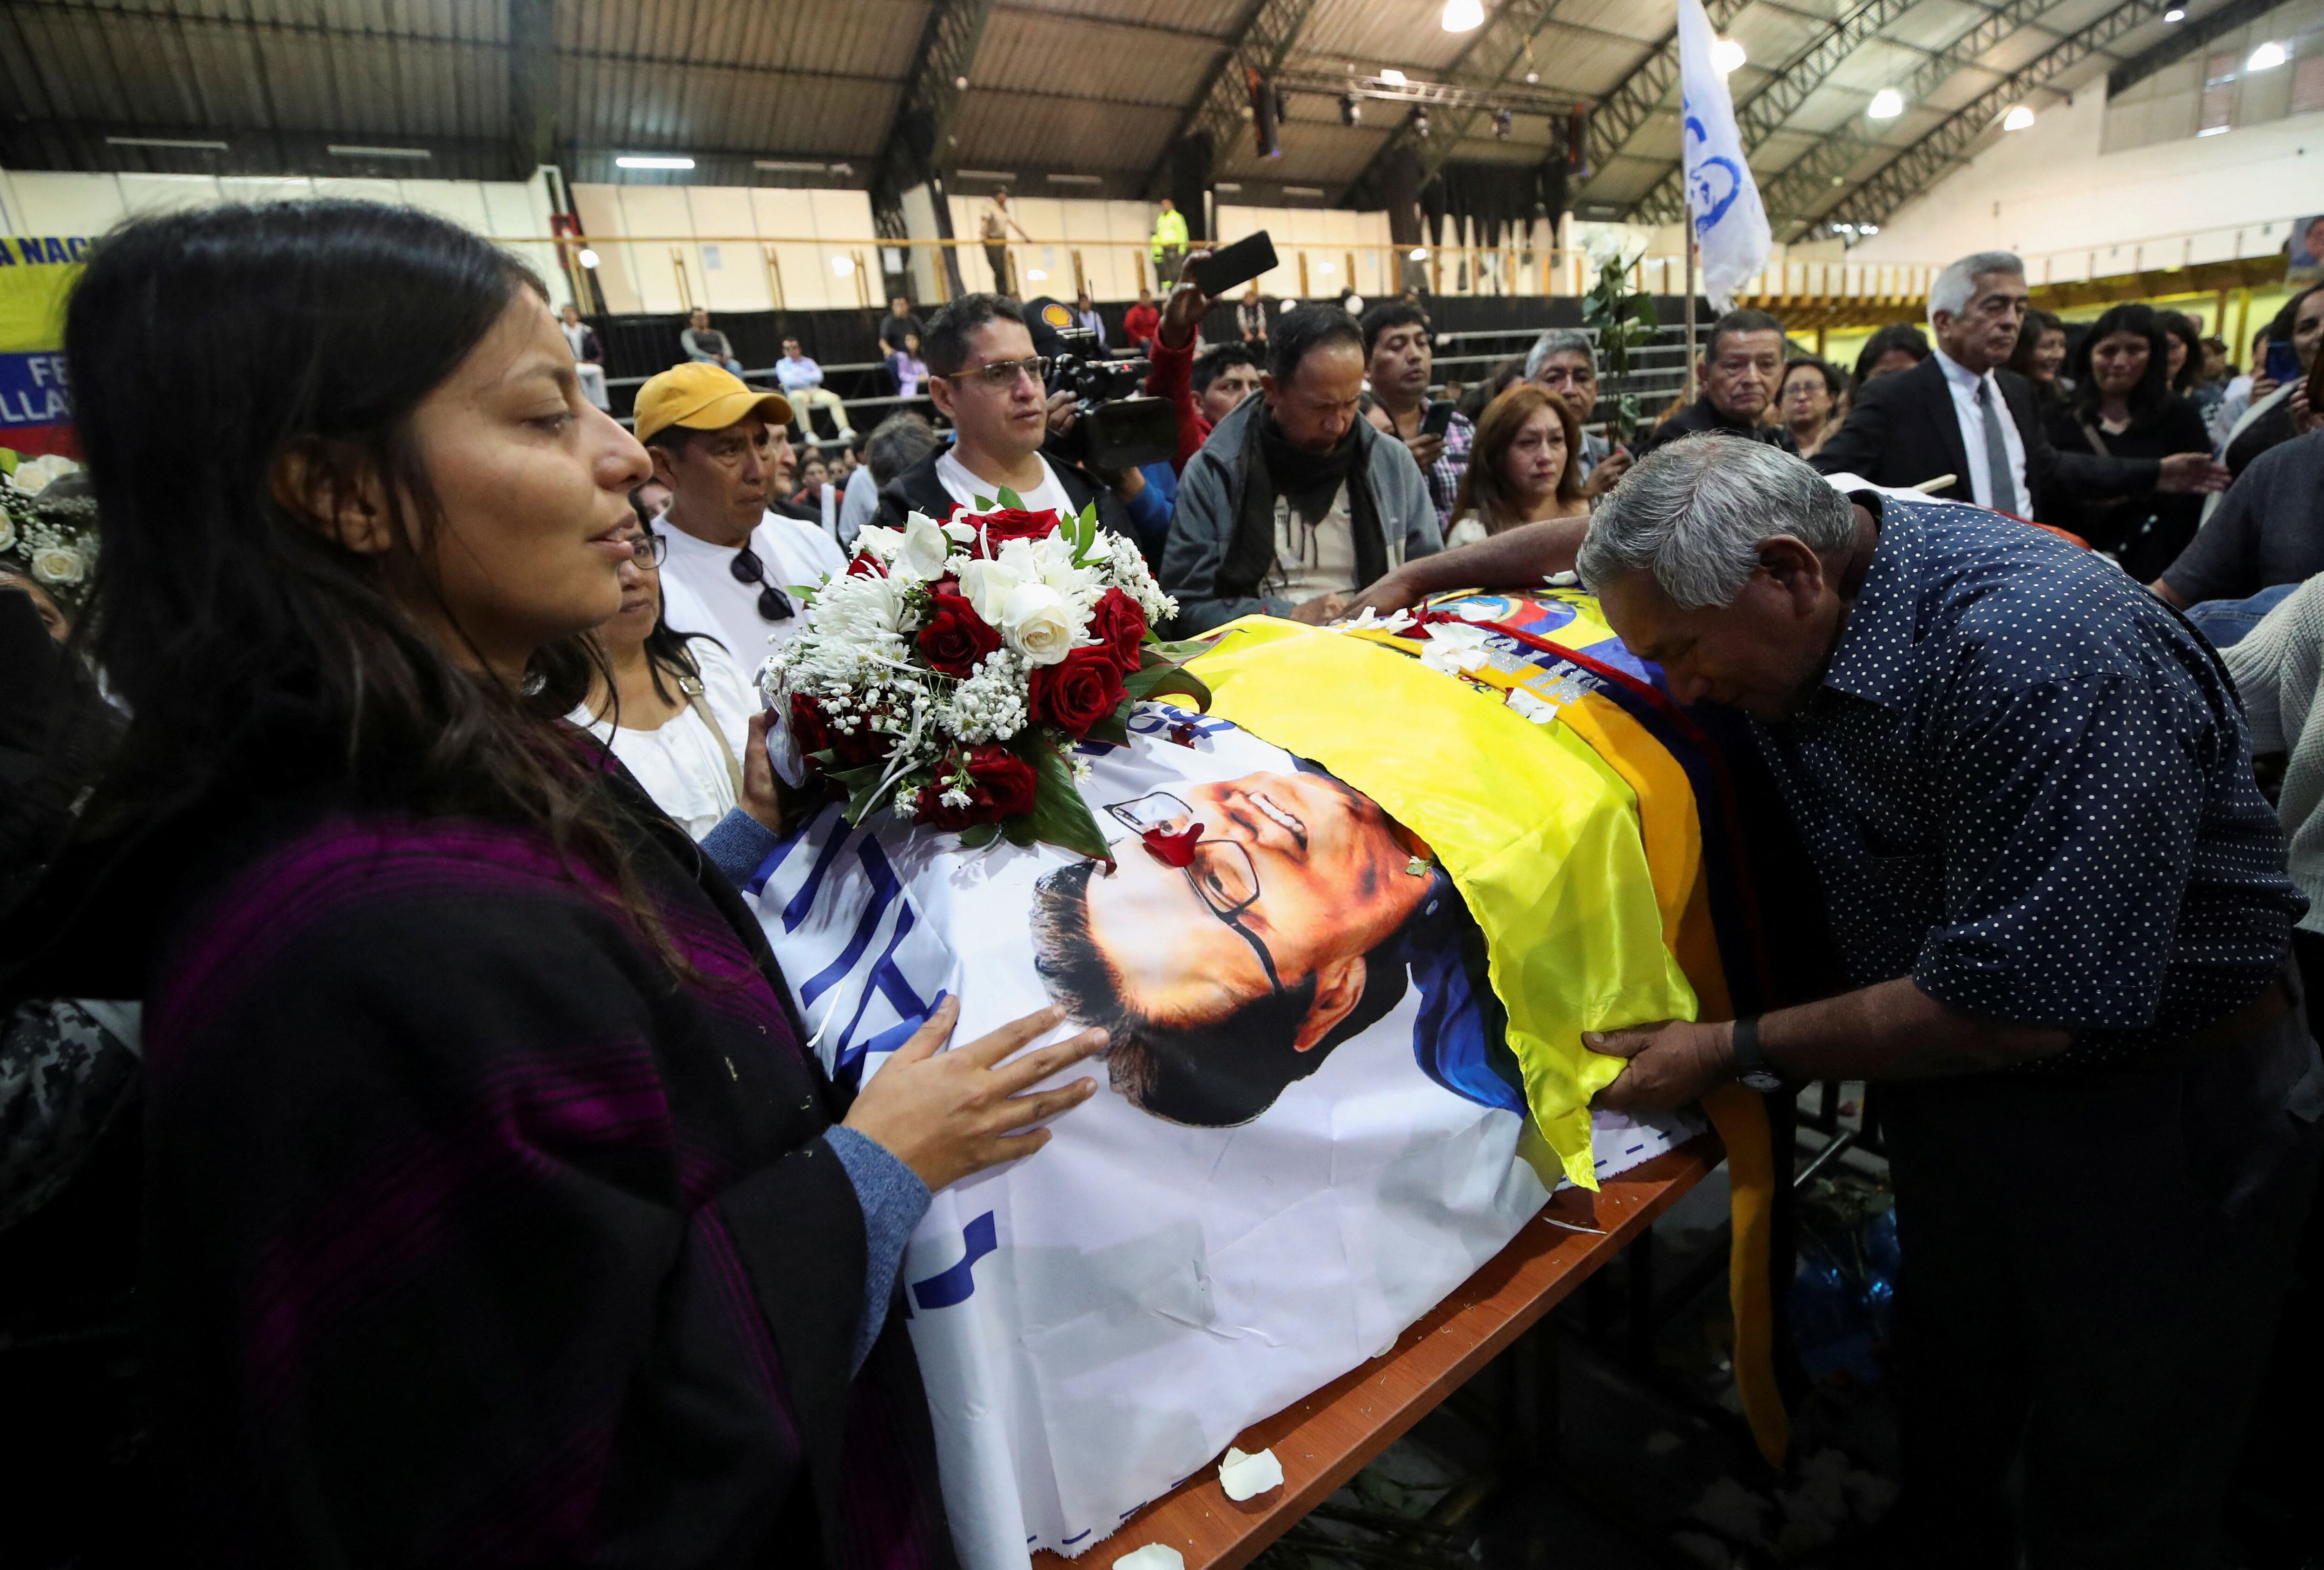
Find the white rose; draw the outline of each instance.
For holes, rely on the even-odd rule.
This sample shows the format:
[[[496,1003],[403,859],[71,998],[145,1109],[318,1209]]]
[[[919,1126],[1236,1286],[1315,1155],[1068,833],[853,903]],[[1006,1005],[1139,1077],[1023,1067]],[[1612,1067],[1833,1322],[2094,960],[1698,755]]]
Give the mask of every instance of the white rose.
[[[86,563],[80,552],[67,547],[49,547],[33,551],[30,562],[32,577],[45,584],[69,584],[80,582],[86,574]]]
[[[23,463],[8,477],[10,484],[22,493],[30,495],[36,495],[45,489],[53,477],[32,463]]]
[[[855,544],[858,552],[867,553],[884,563],[893,559],[902,550],[904,536],[900,531],[875,524],[864,524],[859,530]]]
[[[1027,583],[1010,590],[1004,604],[1000,624],[1007,643],[1036,665],[1056,664],[1063,660],[1074,644],[1076,633],[1065,599],[1056,590],[1043,583]]]
[[[909,514],[902,537],[901,548],[890,562],[890,570],[895,576],[917,581],[931,581],[943,576],[952,543],[943,528],[925,513],[915,511]]]
[[[964,564],[959,574],[963,593],[969,598],[979,617],[996,628],[1002,625],[1003,610],[1010,595],[1023,580],[1007,566],[998,561],[973,559]]]

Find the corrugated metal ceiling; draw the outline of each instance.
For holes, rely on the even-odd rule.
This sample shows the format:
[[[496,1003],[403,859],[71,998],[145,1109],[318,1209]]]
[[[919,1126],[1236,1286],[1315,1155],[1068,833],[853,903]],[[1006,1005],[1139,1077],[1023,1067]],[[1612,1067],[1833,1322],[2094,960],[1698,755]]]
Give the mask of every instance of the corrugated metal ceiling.
[[[296,156],[327,138],[439,149],[438,171],[512,147],[512,0],[10,0],[0,32],[0,130],[14,124],[7,156],[67,167],[106,157],[133,168],[146,154],[104,151],[106,133],[179,134],[233,141],[235,159]],[[558,136],[575,166],[599,167],[617,151],[689,151],[722,171],[786,158],[854,160],[862,175],[889,134],[930,15],[932,0],[555,0]],[[960,165],[1137,176],[1156,169],[1257,8],[1256,0],[995,0],[970,73],[954,157]],[[1827,75],[1754,159],[1765,180],[1835,131],[1900,148],[2121,0],[2064,0],[1883,126],[1861,118],[1870,95],[1963,36],[1990,13],[1978,0],[1921,0]],[[1437,23],[1442,0],[1314,0],[1289,62],[1310,72],[1399,68],[1420,78],[1461,75],[1480,34],[1446,34]],[[1676,0],[1554,0],[1532,48],[1538,88],[1595,102],[1616,90],[1671,34]],[[1397,105],[1370,103],[1363,125],[1343,126],[1329,97],[1295,101],[1280,158],[1261,161],[1244,145],[1229,157],[1227,177],[1342,187],[1365,170],[1402,115]],[[1745,102],[1862,0],[1751,0],[1729,27],[1751,58],[1732,83]],[[1669,106],[1646,117],[1582,194],[1619,205],[1655,185],[1676,150]],[[1459,155],[1499,162],[1539,158],[1552,144],[1547,121],[1523,115],[1510,141],[1471,140]],[[2152,41],[2144,29],[2090,61],[2076,82]]]

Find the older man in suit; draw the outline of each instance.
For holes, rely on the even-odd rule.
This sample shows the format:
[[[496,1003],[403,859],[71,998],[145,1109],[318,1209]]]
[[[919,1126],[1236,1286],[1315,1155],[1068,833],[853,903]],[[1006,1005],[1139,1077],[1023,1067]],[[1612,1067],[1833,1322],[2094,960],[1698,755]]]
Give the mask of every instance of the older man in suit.
[[[2208,492],[2225,488],[2227,472],[2204,451],[2153,459],[2119,458],[2054,449],[2045,435],[2027,381],[2005,368],[2027,308],[2029,293],[2021,260],[2008,252],[1974,253],[1949,265],[1931,287],[1927,313],[1937,351],[1914,369],[1865,383],[1847,420],[1810,460],[1823,474],[1852,474],[1882,485],[1917,487],[1943,476],[1951,478],[1932,494],[2033,519],[2035,497],[2051,485],[2092,497],[2138,495],[2153,491]]]

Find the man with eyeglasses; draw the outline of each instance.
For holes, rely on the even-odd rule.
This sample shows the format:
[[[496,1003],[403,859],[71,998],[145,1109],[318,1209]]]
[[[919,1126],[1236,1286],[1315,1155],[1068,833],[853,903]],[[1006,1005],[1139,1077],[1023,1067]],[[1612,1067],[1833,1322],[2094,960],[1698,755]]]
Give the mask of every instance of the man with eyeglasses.
[[[947,304],[932,320],[921,349],[936,408],[954,423],[956,439],[882,486],[877,522],[900,528],[913,511],[944,520],[957,507],[994,500],[1003,487],[1016,493],[1028,511],[1055,510],[1063,518],[1094,502],[1102,527],[1133,538],[1137,535],[1122,503],[1144,488],[1143,476],[1129,470],[1108,487],[1073,464],[1043,453],[1053,423],[1061,432],[1071,425],[1071,392],[1048,393],[1046,383],[1050,363],[1037,354],[1020,307],[1006,296],[973,292]]]
[[[635,428],[672,498],[659,522],[669,550],[661,572],[672,610],[688,598],[708,614],[713,625],[693,628],[665,614],[677,630],[715,633],[746,674],[799,628],[799,608],[790,590],[816,584],[845,566],[837,546],[817,525],[774,511],[788,477],[789,406],[781,395],[749,387],[722,366],[699,362],[678,365],[647,381],[635,400]]]
[[[1047,989],[1075,1021],[1108,1029],[1107,1068],[1113,1090],[1153,1115],[1191,1126],[1237,1126],[1260,1114],[1293,1083],[1317,1071],[1332,1050],[1388,1014],[1413,985],[1422,994],[1413,1032],[1416,1059],[1432,1080],[1468,1100],[1524,1113],[1521,1075],[1501,1036],[1489,987],[1481,978],[1484,946],[1458,893],[1419,841],[1370,799],[1326,773],[1301,765],[1301,773],[1259,772],[1221,782],[1190,782],[1104,808],[1111,818],[1139,834],[1199,835],[1185,867],[1131,847],[1106,872],[1092,861],[1053,870],[1037,882],[1033,921],[1037,967]]]
[[[1525,378],[1564,402],[1584,429],[1579,459],[1585,497],[1593,503],[1619,481],[1633,461],[1628,450],[1612,445],[1605,435],[1588,430],[1600,396],[1595,342],[1589,334],[1578,329],[1553,329],[1540,336],[1526,357]]]

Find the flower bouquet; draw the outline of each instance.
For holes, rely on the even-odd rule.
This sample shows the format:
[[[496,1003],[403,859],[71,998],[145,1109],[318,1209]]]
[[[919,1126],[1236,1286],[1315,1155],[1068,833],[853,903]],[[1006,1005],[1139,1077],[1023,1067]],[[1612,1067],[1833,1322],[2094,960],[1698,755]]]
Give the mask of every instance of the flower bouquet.
[[[846,571],[806,592],[805,629],[765,662],[760,683],[804,770],[845,795],[850,824],[883,807],[905,819],[958,833],[964,845],[1047,843],[1106,860],[1107,843],[1077,790],[1072,746],[1085,740],[1126,744],[1129,710],[1139,699],[1176,692],[1206,707],[1209,690],[1180,664],[1201,644],[1163,645],[1149,629],[1176,613],[1130,541],[1097,528],[1093,508],[1062,520],[1055,511],[1029,512],[1005,488],[996,507],[983,500],[943,522],[914,512],[902,530],[865,527]]]
[[[21,574],[38,583],[71,614],[77,613],[94,568],[97,545],[95,508],[79,465],[61,456],[24,457],[0,448],[0,569]]]

